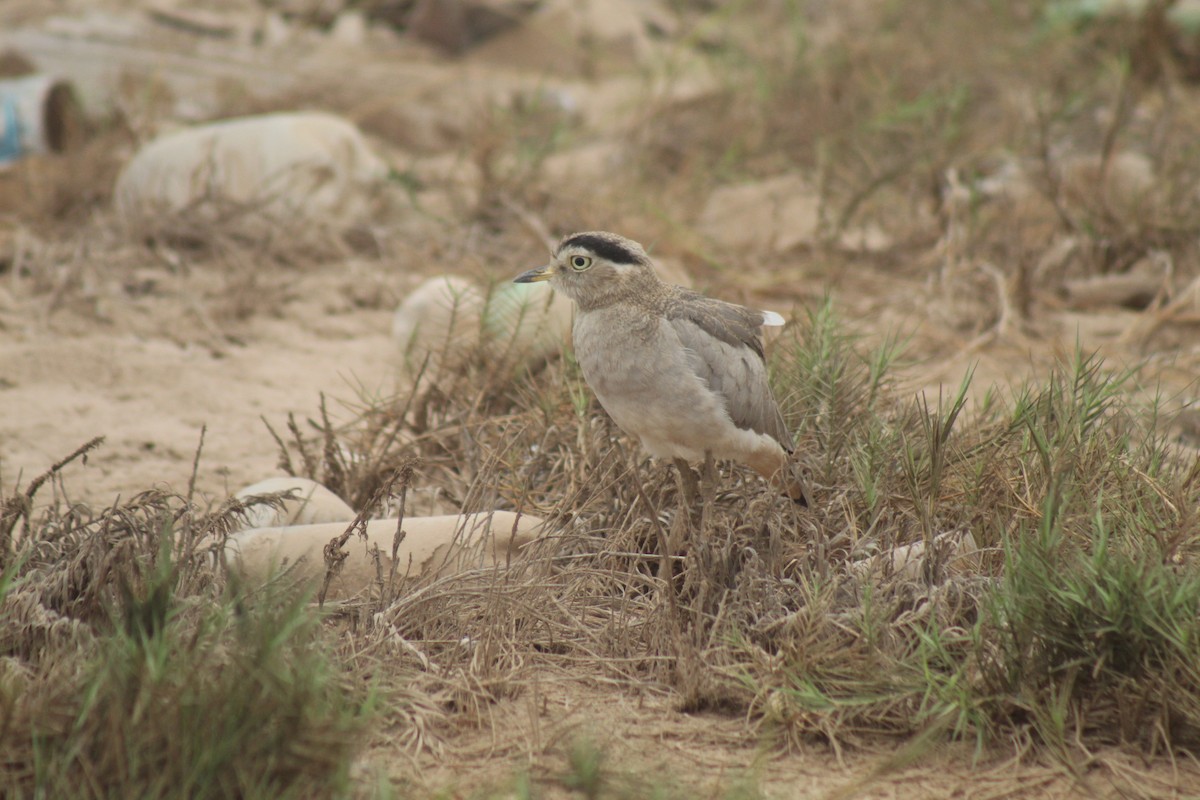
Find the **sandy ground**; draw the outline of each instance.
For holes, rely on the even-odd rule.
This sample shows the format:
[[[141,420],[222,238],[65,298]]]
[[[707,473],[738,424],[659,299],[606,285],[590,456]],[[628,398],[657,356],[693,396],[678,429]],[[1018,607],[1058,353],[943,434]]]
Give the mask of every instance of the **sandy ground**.
[[[361,388],[376,393],[394,386],[392,341],[387,333],[388,316],[377,312],[359,313],[314,330],[283,320],[256,320],[244,344],[228,346],[217,353],[207,347],[105,332],[79,338],[46,332],[6,342],[0,357],[2,424],[0,440],[6,489],[23,474],[26,481],[93,436],[105,436],[105,444],[82,465],[71,466],[68,482],[75,499],[101,504],[155,485],[185,491],[203,428],[207,427],[196,486],[218,501],[242,487],[277,473],[278,452],[263,419],[280,431],[290,411],[302,419],[316,410],[320,393],[325,392],[336,414],[339,397],[351,402]]]
[[[444,790],[454,797],[475,797],[481,786],[489,786],[505,797],[524,775],[548,797],[571,796],[560,790],[570,753],[581,746],[600,753],[604,786],[616,796],[635,797],[653,786],[669,796],[737,797],[740,790],[788,800],[856,798],[943,798],[947,799],[1128,797],[1140,793],[1152,797],[1193,797],[1200,784],[1200,768],[1193,762],[1162,763],[1146,772],[1148,764],[1138,755],[1103,748],[1073,770],[1015,759],[1010,751],[1001,757],[975,752],[970,742],[907,750],[886,738],[866,739],[844,752],[817,740],[793,749],[782,748],[769,731],[748,738],[744,719],[713,713],[680,713],[667,698],[649,691],[635,695],[577,681],[558,683],[551,676],[525,686],[521,697],[491,706],[475,728],[466,723],[439,757],[391,762],[390,774],[401,784],[423,791]],[[387,751],[367,753],[367,765],[390,761]],[[622,787],[640,787],[621,795]]]
[[[214,502],[250,483],[278,473],[276,447],[262,419],[281,430],[290,411],[301,419],[314,413],[323,392],[335,413],[361,394],[385,395],[395,387],[395,345],[389,336],[390,311],[297,301],[284,304],[277,314],[256,316],[238,326],[236,335],[218,344],[202,333],[181,342],[177,335],[111,330],[101,323],[85,330],[56,331],[54,321],[0,332],[0,465],[6,490],[36,474],[93,436],[107,437],[85,464],[72,464],[64,478],[69,498],[99,504],[157,485],[185,492],[202,427],[208,426],[196,486]],[[501,701],[474,724],[467,721],[436,751],[415,753],[378,744],[364,755],[364,769],[384,773],[419,796],[437,791],[468,798],[485,786],[506,794],[524,773],[554,798],[571,747],[586,741],[604,753],[608,785],[645,786],[647,781],[716,798],[741,785],[780,798],[846,797],[885,798],[1123,797],[1134,780],[1142,796],[1184,797],[1200,786],[1200,772],[1194,764],[1161,762],[1148,773],[1140,756],[1105,750],[1075,776],[1059,768],[986,757],[976,764],[969,745],[942,746],[911,765],[894,765],[894,743],[879,739],[841,755],[821,741],[799,750],[781,750],[769,736],[751,735],[743,718],[678,712],[670,699],[650,692],[638,696],[610,686],[548,682],[526,688],[518,699]],[[980,388],[1036,371],[1073,344],[1066,333],[1039,355],[1012,343],[961,354],[948,345],[939,357],[915,355],[915,363],[900,374],[912,390],[956,385],[963,371],[974,364]],[[886,314],[886,327],[920,331],[923,321],[908,314]],[[178,297],[163,297],[156,314],[187,316],[187,303]],[[885,323],[867,306],[849,323],[866,331]],[[396,294],[412,277],[393,275]],[[328,289],[328,275],[310,281]],[[685,780],[689,791],[671,782]]]

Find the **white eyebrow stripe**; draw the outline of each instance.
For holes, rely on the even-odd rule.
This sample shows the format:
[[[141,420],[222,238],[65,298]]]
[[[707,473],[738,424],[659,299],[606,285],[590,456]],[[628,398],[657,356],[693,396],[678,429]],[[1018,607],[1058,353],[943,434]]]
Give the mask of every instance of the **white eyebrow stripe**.
[[[785,319],[779,314],[773,311],[766,310],[762,310],[763,319],[762,326],[783,326],[785,323]]]

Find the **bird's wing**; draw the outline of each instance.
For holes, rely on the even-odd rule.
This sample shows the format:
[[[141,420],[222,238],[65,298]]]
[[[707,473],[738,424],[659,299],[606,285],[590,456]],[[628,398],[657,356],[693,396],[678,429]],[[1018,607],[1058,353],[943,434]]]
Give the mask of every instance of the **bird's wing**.
[[[771,436],[790,452],[793,448],[793,441],[769,386],[759,330],[765,320],[762,312],[710,298],[688,290],[678,289],[667,304],[665,317],[687,351],[694,370],[713,392],[722,397],[730,417],[737,426]]]

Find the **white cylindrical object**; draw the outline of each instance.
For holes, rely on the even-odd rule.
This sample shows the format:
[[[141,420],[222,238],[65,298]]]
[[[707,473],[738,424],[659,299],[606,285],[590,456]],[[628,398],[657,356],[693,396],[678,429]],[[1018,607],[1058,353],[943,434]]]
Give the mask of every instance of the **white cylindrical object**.
[[[403,518],[404,538],[396,545],[397,519],[378,519],[366,521],[365,540],[356,533],[343,545],[346,556],[328,588],[330,598],[345,599],[371,590],[381,572],[387,576],[394,570],[402,577],[434,577],[477,568],[503,568],[524,558],[526,547],[544,535],[543,521],[537,517],[500,510],[469,514]],[[327,571],[323,549],[350,526],[350,522],[340,522],[251,529],[236,533],[227,540],[225,552],[227,561],[242,577],[262,582],[284,566],[290,569],[293,576],[320,587]],[[390,557],[396,546],[396,564]]]
[[[69,82],[49,75],[35,74],[12,79],[0,80],[0,163],[16,160],[28,154],[64,151],[74,130],[79,125],[79,105],[73,88]]]

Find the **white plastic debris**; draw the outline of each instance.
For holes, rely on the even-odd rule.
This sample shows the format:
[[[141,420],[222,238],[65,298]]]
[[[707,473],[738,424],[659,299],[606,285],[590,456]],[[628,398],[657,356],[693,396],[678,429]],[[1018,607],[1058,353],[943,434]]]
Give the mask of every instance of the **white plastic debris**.
[[[344,227],[360,221],[370,212],[377,191],[389,172],[386,164],[372,152],[357,127],[342,118],[327,113],[279,113],[228,120],[194,127],[159,136],[141,149],[119,175],[114,192],[117,208],[128,223],[152,228],[166,216],[186,212],[197,215],[197,220],[226,218],[232,214],[260,214],[285,222]]]
[[[394,572],[400,577],[443,575],[474,568],[490,567],[503,568],[523,557],[525,548],[542,535],[543,520],[505,510],[473,514],[404,518],[404,536],[399,545],[393,566],[392,551],[398,522],[393,519],[377,519],[366,522],[366,540],[356,534],[348,538],[343,548],[347,556],[330,584],[328,598],[348,598],[370,590],[379,577],[374,552],[378,547],[379,569],[386,580]],[[324,548],[347,529],[347,522],[252,529],[233,535],[226,546],[226,561],[245,577],[260,581],[286,565],[294,576],[319,586],[325,577]]]
[[[355,513],[351,507],[326,487],[312,480],[300,477],[272,477],[248,486],[237,492],[235,496],[240,499],[253,496],[294,490],[293,499],[285,501],[283,509],[277,509],[265,504],[256,506],[247,512],[246,528],[258,528],[331,522],[348,522],[354,519]]]

